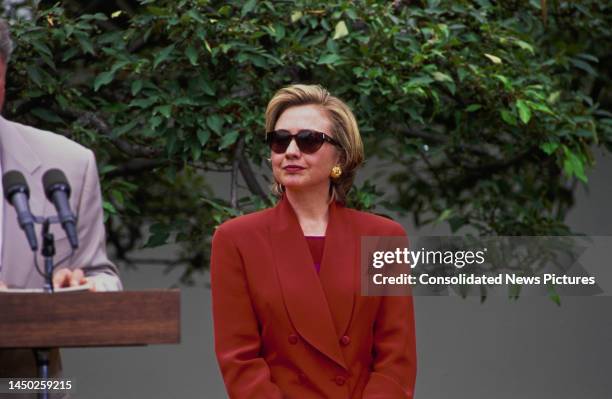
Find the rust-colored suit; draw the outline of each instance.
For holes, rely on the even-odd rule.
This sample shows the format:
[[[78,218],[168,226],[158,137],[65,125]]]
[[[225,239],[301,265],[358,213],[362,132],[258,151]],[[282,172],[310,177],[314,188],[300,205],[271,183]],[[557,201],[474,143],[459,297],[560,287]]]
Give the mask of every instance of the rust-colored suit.
[[[360,295],[360,236],[402,236],[406,234],[399,224],[385,218],[347,208],[337,203],[331,204],[321,269],[318,276],[296,215],[285,196],[276,207],[230,220],[220,226],[215,233],[212,246],[211,275],[216,354],[229,396],[237,399],[308,398],[413,398],[416,373],[415,335],[412,297],[366,297]]]

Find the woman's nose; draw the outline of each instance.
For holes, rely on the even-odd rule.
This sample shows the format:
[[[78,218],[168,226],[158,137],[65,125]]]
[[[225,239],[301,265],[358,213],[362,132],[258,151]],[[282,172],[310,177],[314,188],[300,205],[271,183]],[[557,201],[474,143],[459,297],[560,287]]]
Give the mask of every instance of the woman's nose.
[[[285,152],[285,156],[290,157],[298,157],[301,153],[295,139],[292,139],[289,144]]]

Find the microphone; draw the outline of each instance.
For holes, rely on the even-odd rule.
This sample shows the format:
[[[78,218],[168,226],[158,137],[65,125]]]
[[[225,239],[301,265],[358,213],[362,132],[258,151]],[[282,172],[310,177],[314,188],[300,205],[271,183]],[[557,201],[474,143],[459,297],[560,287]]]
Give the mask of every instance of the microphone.
[[[70,244],[73,249],[78,249],[78,237],[76,229],[76,218],[72,212],[68,201],[71,191],[70,186],[64,173],[58,169],[49,169],[44,174],[42,179],[43,185],[47,199],[54,204],[58,214],[59,220],[68,238]]]
[[[35,221],[29,207],[29,188],[25,178],[21,172],[13,170],[5,173],[3,176],[2,181],[5,198],[15,209],[17,213],[18,222],[20,227],[25,233],[30,247],[33,251],[37,251],[38,247],[34,225]]]

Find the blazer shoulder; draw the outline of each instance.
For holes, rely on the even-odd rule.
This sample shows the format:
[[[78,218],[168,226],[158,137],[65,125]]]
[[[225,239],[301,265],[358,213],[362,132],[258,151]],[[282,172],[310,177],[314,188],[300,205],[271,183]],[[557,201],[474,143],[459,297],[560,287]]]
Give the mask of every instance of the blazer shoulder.
[[[239,234],[243,234],[257,230],[259,230],[266,226],[271,216],[272,207],[257,211],[236,217],[226,221],[217,227],[216,231],[221,231],[230,235]]]
[[[11,121],[6,121],[10,123],[41,159],[44,163],[49,158],[54,162],[58,162],[59,159],[70,162],[85,163],[93,156],[93,152],[86,147],[62,135],[49,131],[43,130]],[[56,155],[61,151],[62,157]]]
[[[402,236],[406,235],[405,230],[401,224],[394,220],[383,216],[350,208],[344,208],[349,216],[353,223],[355,223],[362,234],[373,235],[395,235]]]

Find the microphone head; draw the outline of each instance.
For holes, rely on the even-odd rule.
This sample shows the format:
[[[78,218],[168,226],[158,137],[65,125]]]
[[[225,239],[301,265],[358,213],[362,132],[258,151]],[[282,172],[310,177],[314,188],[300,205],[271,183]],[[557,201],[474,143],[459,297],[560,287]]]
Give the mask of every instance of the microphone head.
[[[5,198],[10,202],[12,195],[17,192],[21,192],[26,194],[27,198],[29,198],[29,188],[26,180],[24,176],[21,172],[14,170],[6,172],[3,176],[2,181],[4,194]]]
[[[65,175],[61,170],[57,169],[48,169],[44,174],[42,178],[43,185],[46,197],[51,201],[53,192],[58,189],[65,192],[69,199],[71,190],[67,179]]]

